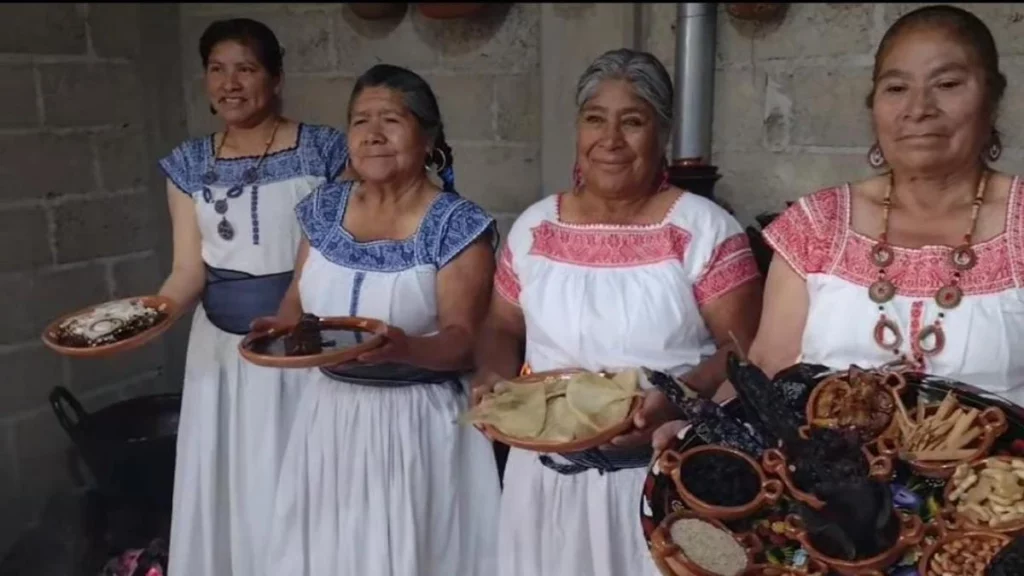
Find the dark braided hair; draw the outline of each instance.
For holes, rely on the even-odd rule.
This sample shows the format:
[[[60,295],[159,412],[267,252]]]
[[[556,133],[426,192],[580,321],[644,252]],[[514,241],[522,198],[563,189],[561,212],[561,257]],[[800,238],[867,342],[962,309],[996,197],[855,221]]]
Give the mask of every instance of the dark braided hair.
[[[380,64],[372,67],[359,77],[354,86],[349,102],[348,117],[351,122],[352,105],[360,94],[367,88],[380,87],[388,88],[401,94],[405,106],[416,119],[432,145],[432,151],[425,160],[427,164],[434,167],[444,184],[444,191],[455,192],[453,167],[454,155],[445,137],[443,123],[436,97],[430,86],[422,77],[408,69],[388,64]]]

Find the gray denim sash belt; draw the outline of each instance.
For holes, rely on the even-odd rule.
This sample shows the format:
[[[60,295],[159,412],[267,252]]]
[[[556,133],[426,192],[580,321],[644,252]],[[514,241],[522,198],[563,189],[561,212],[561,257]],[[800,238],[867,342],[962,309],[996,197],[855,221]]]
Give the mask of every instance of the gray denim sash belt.
[[[393,388],[426,385],[450,386],[458,395],[463,392],[458,373],[446,372],[437,372],[406,365],[393,364],[361,365],[355,364],[338,368],[320,368],[321,373],[333,380],[350,384],[384,388]]]
[[[275,315],[293,277],[293,272],[256,276],[243,272],[215,268],[206,266],[206,283],[202,297],[202,303],[206,314],[211,323],[223,331],[234,334],[243,335],[249,332],[251,322],[256,318]]]
[[[541,464],[548,468],[565,475],[573,475],[585,472],[591,469],[596,469],[601,474],[628,469],[647,467],[653,455],[653,448],[648,445],[640,448],[605,451],[595,448],[584,451],[559,455],[570,463],[561,463],[554,460],[551,456],[545,455],[538,456]]]

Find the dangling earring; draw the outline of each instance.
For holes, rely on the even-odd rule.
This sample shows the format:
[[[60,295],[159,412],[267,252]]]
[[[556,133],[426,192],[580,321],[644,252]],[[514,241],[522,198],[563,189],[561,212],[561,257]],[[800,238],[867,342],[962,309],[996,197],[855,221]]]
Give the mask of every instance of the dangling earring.
[[[1002,149],[1001,140],[997,131],[993,129],[991,136],[989,145],[985,153],[986,157],[988,161],[994,163],[1001,157]]]
[[[870,149],[867,158],[869,165],[874,169],[880,169],[886,165],[886,161],[879,145],[875,142]]]
[[[574,191],[578,192],[582,190],[583,186],[583,179],[581,170],[577,161],[574,165],[573,174],[573,187]]]

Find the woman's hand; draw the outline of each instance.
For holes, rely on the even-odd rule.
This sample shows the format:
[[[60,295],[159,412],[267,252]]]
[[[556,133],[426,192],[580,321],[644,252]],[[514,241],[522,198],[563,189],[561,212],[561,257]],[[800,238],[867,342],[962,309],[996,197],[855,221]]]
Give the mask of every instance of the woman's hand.
[[[357,358],[358,362],[367,364],[392,363],[399,363],[417,365],[413,356],[414,348],[407,334],[400,328],[392,326],[384,326],[373,331],[374,336],[381,336],[385,342],[379,347],[362,354]]]
[[[656,453],[659,453],[667,448],[678,435],[680,431],[686,427],[688,423],[682,420],[674,420],[663,424],[654,431],[652,438],[652,445]]]
[[[678,416],[678,410],[671,402],[664,393],[653,389],[645,391],[641,407],[635,414],[633,418],[633,428],[627,432],[612,439],[611,445],[617,447],[636,447],[650,444],[655,430],[663,424]]]
[[[496,386],[505,380],[495,372],[485,371],[481,371],[476,374],[471,383],[471,402],[470,406],[477,406],[485,396],[495,390]]]

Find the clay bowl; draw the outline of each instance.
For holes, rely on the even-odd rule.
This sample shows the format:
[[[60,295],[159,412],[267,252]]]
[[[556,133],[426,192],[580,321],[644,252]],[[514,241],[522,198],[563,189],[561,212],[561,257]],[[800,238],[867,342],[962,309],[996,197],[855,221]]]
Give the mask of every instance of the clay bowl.
[[[669,471],[681,499],[687,508],[695,511],[705,518],[711,518],[727,522],[748,517],[767,506],[774,505],[784,493],[784,485],[779,479],[768,479],[761,468],[755,460],[742,452],[722,446],[704,445],[687,450],[681,454],[667,449],[660,457],[658,463],[662,470]],[[752,501],[742,506],[718,506],[707,503],[699,499],[688,490],[682,480],[682,469],[690,458],[703,453],[717,453],[737,457],[746,462],[760,479],[761,489]]]
[[[814,422],[820,418],[817,407],[818,400],[825,391],[849,385],[848,381],[849,373],[841,372],[826,379],[816,386],[808,398],[805,410],[806,425],[800,428],[800,433],[805,439],[809,437],[810,428],[815,426]],[[900,402],[902,393],[907,386],[905,378],[897,372],[889,372],[884,374],[880,387],[883,391],[887,390],[892,396],[893,402]],[[886,428],[866,440],[870,441],[881,436],[890,434],[896,426],[895,410]]]
[[[75,357],[102,357],[121,353],[141,347],[158,337],[173,325],[177,317],[178,307],[177,303],[170,299],[159,295],[125,298],[119,301],[139,301],[147,307],[166,314],[165,318],[153,326],[135,335],[113,343],[94,347],[74,347],[62,345],[57,339],[57,331],[64,322],[74,317],[86,314],[99,307],[95,305],[87,307],[62,316],[46,326],[42,333],[42,340],[46,346],[63,355]]]
[[[936,554],[940,552],[946,545],[961,541],[966,546],[970,548],[974,547],[979,539],[995,541],[1000,549],[1013,540],[1009,535],[989,530],[970,530],[966,531],[956,530],[945,521],[940,520],[934,524],[929,524],[926,528],[926,535],[935,538],[934,542],[924,548],[918,563],[917,569],[919,576],[929,576],[943,574],[941,570],[933,571],[929,570],[929,566]]]
[[[809,558],[807,564],[801,568],[786,566],[782,566],[766,564],[758,564],[750,567],[745,571],[741,573],[741,576],[828,576],[829,570],[828,566],[817,560]]]
[[[890,549],[873,557],[854,561],[849,561],[828,557],[817,550],[811,542],[802,520],[799,516],[792,514],[786,517],[786,533],[787,537],[800,543],[810,557],[826,565],[833,571],[842,576],[884,576],[884,569],[896,562],[903,555],[907,549],[920,543],[924,535],[924,527],[920,518],[907,512],[896,511],[900,524],[900,530],[896,541]]]
[[[977,461],[986,457],[991,451],[994,443],[1007,430],[1008,426],[1005,414],[1002,410],[993,405],[979,413],[978,420],[983,427],[983,433],[964,448],[975,450],[970,456],[962,459],[949,461],[915,461],[902,453],[898,429],[876,439],[875,443],[878,453],[905,461],[915,474],[925,477],[936,479],[949,479],[960,464]],[[926,415],[933,413],[938,410],[938,405],[926,407]]]
[[[745,551],[747,555],[748,567],[754,565],[756,556],[763,551],[763,546],[759,538],[754,533],[734,533],[726,528],[720,521],[703,517],[700,513],[683,508],[676,511],[666,517],[651,535],[651,548],[652,556],[661,573],[665,576],[716,576],[715,574],[704,569],[692,562],[672,540],[670,530],[672,525],[679,520],[690,518],[699,519],[731,534]]]
[[[428,18],[435,19],[449,19],[468,18],[476,16],[480,14],[487,8],[487,4],[481,3],[419,3],[418,7],[422,15]]]
[[[943,495],[943,500],[946,504],[939,517],[944,521],[944,526],[947,531],[976,531],[993,532],[1011,535],[1016,535],[1024,533],[1024,519],[992,526],[975,522],[967,515],[957,511],[954,503],[950,502],[950,496],[957,486],[951,477],[946,483]],[[995,459],[1007,462],[1014,461],[1024,461],[1024,458],[1018,458],[1002,456],[993,456],[974,463],[971,466],[976,473],[983,469],[987,461]]]
[[[627,417],[617,424],[605,429],[599,433],[586,438],[576,439],[570,442],[556,442],[517,438],[506,435],[490,425],[477,426],[480,430],[492,440],[514,447],[538,453],[544,453],[567,454],[586,450],[608,444],[612,439],[632,429],[634,416],[641,406],[643,401],[642,396],[637,396],[633,400]],[[529,384],[551,379],[567,379],[576,374],[587,372],[579,368],[547,371],[531,373],[511,380],[511,384]],[[611,377],[613,373],[607,372],[596,372],[602,376]]]
[[[326,349],[319,354],[292,356],[264,354],[257,351],[257,345],[262,340],[280,338],[296,329],[297,323],[265,330],[251,332],[244,337],[238,346],[240,355],[251,363],[259,366],[289,369],[297,369],[333,366],[354,361],[361,355],[384,344],[386,338],[379,334],[385,326],[381,321],[369,318],[353,317],[325,317],[320,319],[321,331],[335,330],[364,333],[367,337],[361,342],[351,346],[333,349]]]
[[[368,20],[377,20],[401,17],[406,11],[407,7],[406,3],[348,3],[348,7],[357,15],[361,18]]]
[[[818,511],[825,507],[825,503],[812,494],[798,489],[792,477],[787,458],[781,450],[775,449],[767,449],[762,456],[762,465],[765,472],[778,478],[782,481],[790,495],[795,499]],[[862,449],[869,464],[869,476],[877,480],[886,481],[890,479],[893,468],[892,459],[884,455],[873,456],[866,450]]]

